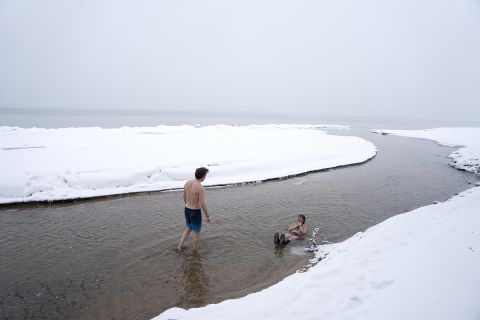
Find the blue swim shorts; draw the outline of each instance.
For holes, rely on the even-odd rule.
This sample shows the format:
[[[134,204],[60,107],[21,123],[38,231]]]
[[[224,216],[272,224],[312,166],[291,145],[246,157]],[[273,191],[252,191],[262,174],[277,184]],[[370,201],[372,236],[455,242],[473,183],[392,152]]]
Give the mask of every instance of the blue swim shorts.
[[[202,224],[202,216],[201,209],[192,209],[185,207],[185,215],[186,227],[194,232],[199,233],[200,233]]]

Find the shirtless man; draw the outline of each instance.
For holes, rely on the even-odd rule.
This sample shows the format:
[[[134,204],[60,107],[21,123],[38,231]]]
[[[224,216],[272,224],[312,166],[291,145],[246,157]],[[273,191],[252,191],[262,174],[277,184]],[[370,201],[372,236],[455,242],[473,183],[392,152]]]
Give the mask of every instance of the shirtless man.
[[[198,249],[200,237],[200,233],[202,224],[202,217],[201,212],[204,212],[207,222],[211,222],[205,199],[205,190],[201,183],[205,180],[206,176],[209,171],[207,168],[202,167],[195,170],[195,180],[190,180],[185,183],[184,188],[183,197],[185,205],[185,214],[186,228],[177,247],[177,251],[181,251],[184,243],[190,234],[193,232],[193,245],[192,249],[195,251]]]

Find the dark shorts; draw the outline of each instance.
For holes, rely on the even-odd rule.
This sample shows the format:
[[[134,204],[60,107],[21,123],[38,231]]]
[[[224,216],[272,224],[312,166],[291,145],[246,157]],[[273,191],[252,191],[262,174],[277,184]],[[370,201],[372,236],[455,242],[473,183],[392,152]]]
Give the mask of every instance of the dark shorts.
[[[200,209],[192,209],[185,207],[185,215],[186,227],[192,231],[198,233],[200,233],[202,224],[202,214]]]

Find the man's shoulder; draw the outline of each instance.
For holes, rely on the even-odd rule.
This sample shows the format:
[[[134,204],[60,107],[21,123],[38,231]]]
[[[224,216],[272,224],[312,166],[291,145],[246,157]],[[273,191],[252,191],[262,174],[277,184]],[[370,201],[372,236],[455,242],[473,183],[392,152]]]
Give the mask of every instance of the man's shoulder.
[[[203,189],[203,185],[196,180],[190,180],[186,181],[184,186],[187,187],[187,186],[189,187],[191,186],[196,189],[197,188]]]

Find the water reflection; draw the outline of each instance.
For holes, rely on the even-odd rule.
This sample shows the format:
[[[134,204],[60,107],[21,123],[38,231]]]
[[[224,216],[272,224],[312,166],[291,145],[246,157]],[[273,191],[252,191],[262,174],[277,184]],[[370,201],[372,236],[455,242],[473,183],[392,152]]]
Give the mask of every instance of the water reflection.
[[[274,249],[274,254],[277,256],[283,256],[283,250],[284,246],[279,244],[275,244]]]
[[[197,253],[194,253],[190,256],[186,256],[180,269],[180,278],[183,285],[183,295],[181,303],[185,306],[193,307],[200,306],[206,303],[206,296],[208,292],[209,282],[203,265],[201,256]]]

